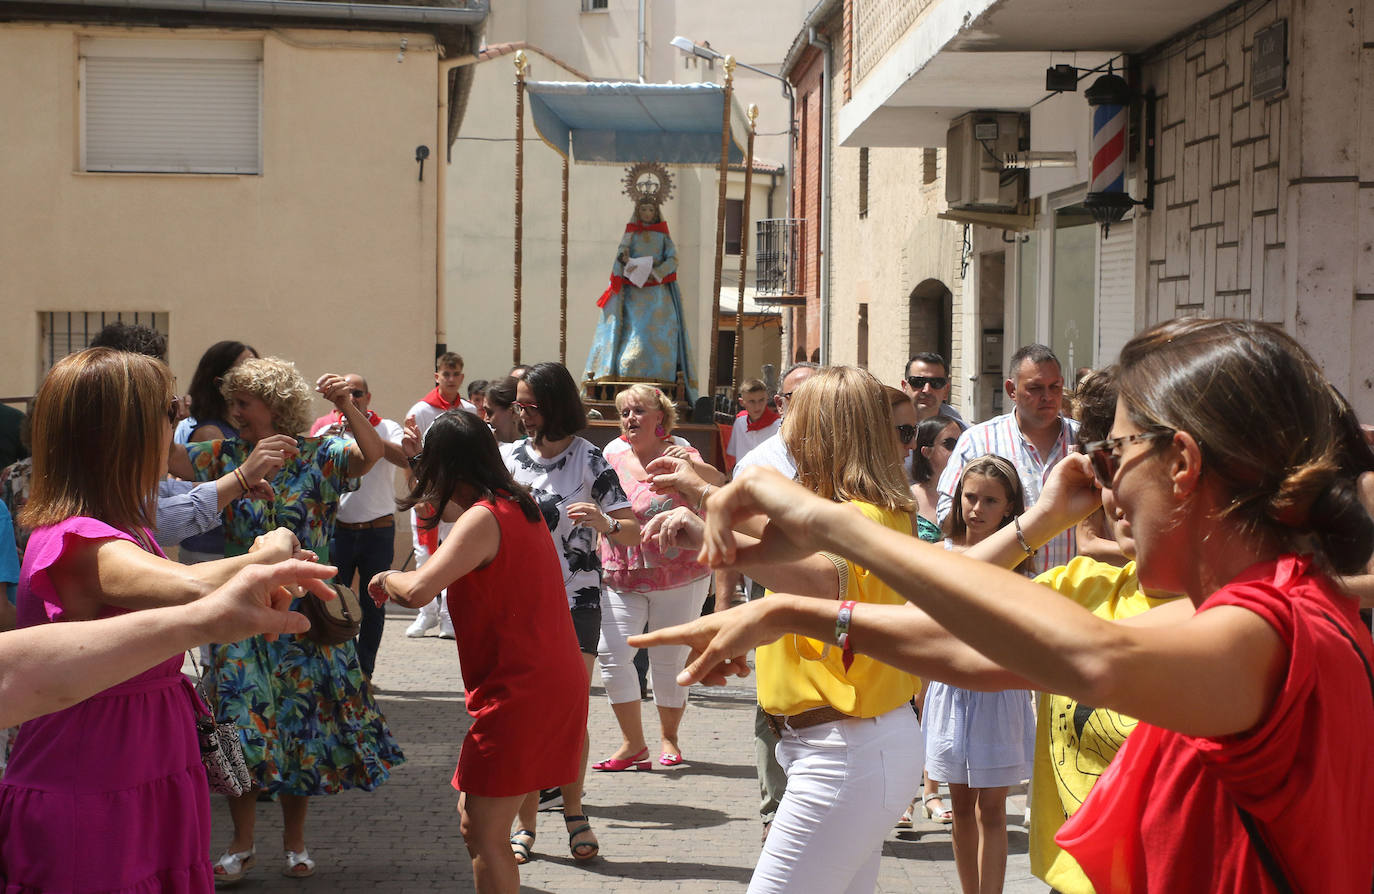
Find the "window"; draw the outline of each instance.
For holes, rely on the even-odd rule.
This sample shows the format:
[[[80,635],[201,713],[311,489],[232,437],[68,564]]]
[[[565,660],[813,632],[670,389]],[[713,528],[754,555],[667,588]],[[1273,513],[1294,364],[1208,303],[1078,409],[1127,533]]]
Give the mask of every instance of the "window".
[[[869,363],[869,328],[868,303],[859,303],[858,308],[858,324],[856,336],[856,364],[863,369],[868,369]]]
[[[40,345],[40,360],[45,374],[62,357],[86,349],[105,325],[118,321],[146,326],[164,335],[169,334],[169,313],[153,311],[40,311],[39,315]]]
[[[869,148],[862,146],[859,150],[858,173],[858,214],[860,218],[866,218],[868,214]]]
[[[938,148],[928,148],[923,148],[922,171],[922,183],[926,185],[935,183],[938,178]]]
[[[739,255],[741,251],[741,244],[743,225],[743,200],[726,199],[725,253],[729,255]]]
[[[82,170],[96,172],[260,174],[261,170],[260,113],[262,47],[259,42],[199,40],[127,40],[99,38],[81,41],[81,74]]]
[[[581,0],[581,7],[583,12],[603,12],[608,11],[609,0]]]

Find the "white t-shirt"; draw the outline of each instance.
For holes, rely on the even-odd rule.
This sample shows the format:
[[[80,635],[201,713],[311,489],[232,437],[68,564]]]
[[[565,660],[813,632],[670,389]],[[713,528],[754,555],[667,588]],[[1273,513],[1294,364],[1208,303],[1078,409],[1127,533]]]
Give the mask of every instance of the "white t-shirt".
[[[756,465],[763,465],[774,469],[790,479],[795,479],[797,472],[796,466],[779,433],[765,440],[745,455],[736,466],[736,474],[743,469]]]
[[[353,524],[370,521],[385,516],[392,515],[396,511],[395,466],[383,457],[362,478],[358,490],[344,494],[340,499],[337,520]],[[399,446],[403,436],[403,429],[397,422],[383,418],[374,428],[384,442]],[[343,433],[339,425],[330,425],[317,431],[318,436],[341,435],[353,440],[351,432]]]
[[[607,514],[631,505],[616,472],[606,461],[600,449],[581,437],[574,437],[568,448],[552,459],[540,457],[529,437],[501,447],[502,454],[515,480],[530,489],[552,534],[559,553],[570,608],[596,608],[600,606],[601,572],[597,532],[590,527],[574,526],[567,514],[568,507],[579,502],[594,502]]]
[[[625,450],[630,449],[629,443],[622,437],[616,437],[609,442],[605,447],[601,448],[604,457],[609,458]],[[689,441],[676,435],[671,435],[670,440],[675,446],[687,447],[691,446]]]
[[[780,432],[781,419],[776,419],[768,426],[752,431],[748,430],[748,419],[747,414],[737,416],[733,424],[731,436],[726,452],[738,462],[755,448],[765,441]]]
[[[406,418],[414,417],[422,438],[437,417],[444,411],[422,400],[411,406]],[[468,411],[476,415],[475,405],[460,397],[455,407]]]

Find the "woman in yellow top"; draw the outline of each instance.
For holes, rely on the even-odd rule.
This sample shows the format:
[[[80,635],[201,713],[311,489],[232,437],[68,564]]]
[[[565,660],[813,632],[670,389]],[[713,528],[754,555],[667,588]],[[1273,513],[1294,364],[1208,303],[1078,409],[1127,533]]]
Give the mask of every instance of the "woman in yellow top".
[[[749,887],[750,893],[814,890],[835,894],[875,890],[882,841],[920,786],[924,749],[919,724],[910,703],[921,683],[916,676],[847,649],[803,637],[786,636],[756,651],[759,702],[781,739],[776,752],[789,781]],[[820,496],[847,504],[856,515],[910,536],[914,504],[900,464],[889,406],[879,382],[867,372],[853,367],[834,367],[820,371],[793,394],[782,428],[782,440],[796,462],[800,484]],[[770,588],[842,601],[841,615],[855,603],[900,605],[906,600],[866,569],[833,555],[816,554],[796,562],[741,569]]]

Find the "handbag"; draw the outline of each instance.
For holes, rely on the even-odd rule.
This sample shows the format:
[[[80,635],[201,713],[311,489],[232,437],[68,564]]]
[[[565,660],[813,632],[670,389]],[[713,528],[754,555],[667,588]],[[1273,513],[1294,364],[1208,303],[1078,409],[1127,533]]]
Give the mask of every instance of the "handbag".
[[[237,725],[231,722],[217,723],[205,707],[218,703],[213,684],[206,679],[193,655],[192,660],[197,672],[196,691],[198,695],[196,725],[202,763],[206,771],[208,786],[212,793],[234,796],[242,795],[254,789],[254,781],[247,768]]]
[[[308,591],[303,594],[296,608],[310,621],[310,629],[303,635],[321,645],[331,646],[340,644],[358,635],[361,625],[362,611],[358,596],[347,584],[330,584],[336,595],[333,600],[324,600]]]

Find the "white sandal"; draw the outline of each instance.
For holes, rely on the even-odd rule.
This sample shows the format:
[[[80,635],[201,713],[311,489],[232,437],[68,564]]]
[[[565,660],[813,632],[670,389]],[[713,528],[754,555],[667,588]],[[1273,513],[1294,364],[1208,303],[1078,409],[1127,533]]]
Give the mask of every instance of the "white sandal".
[[[226,851],[216,863],[213,872],[215,887],[231,885],[243,879],[246,874],[256,863],[255,846],[246,851],[234,853]]]
[[[299,852],[291,851],[285,851],[285,865],[281,872],[283,876],[291,878],[306,878],[312,876],[315,872],[317,864],[310,858],[306,849]]]

